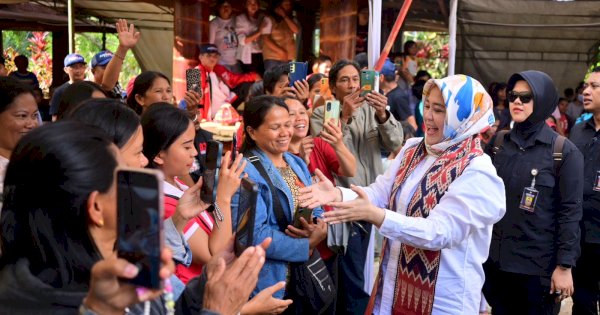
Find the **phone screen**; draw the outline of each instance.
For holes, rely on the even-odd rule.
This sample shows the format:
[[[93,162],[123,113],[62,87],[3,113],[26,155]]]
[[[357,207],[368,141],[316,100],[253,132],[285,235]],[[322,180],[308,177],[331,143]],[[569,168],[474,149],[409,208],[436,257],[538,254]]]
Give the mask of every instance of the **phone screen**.
[[[232,163],[235,159],[237,154],[237,135],[238,134],[234,133],[232,139],[231,155],[231,159]]]
[[[211,204],[215,202],[216,198],[216,189],[218,178],[218,168],[220,167],[222,151],[222,144],[217,141],[210,140],[207,143],[206,155],[205,160],[205,169],[203,173],[203,182],[201,190],[201,200],[207,203]]]
[[[247,248],[253,245],[253,239],[256,204],[256,200],[258,192],[257,186],[254,182],[247,178],[243,178],[241,183],[239,196],[236,236],[234,250],[237,257]]]
[[[124,280],[140,286],[157,289],[161,287],[159,273],[161,265],[160,253],[161,249],[161,239],[163,208],[162,190],[160,189],[162,182],[159,176],[150,172],[144,172],[133,170],[118,170],[117,175],[118,238],[117,242],[118,256],[136,265],[140,270],[136,278]]]
[[[336,125],[339,125],[340,111],[340,102],[337,100],[330,100],[326,102],[325,107],[324,119],[324,123],[325,123],[331,120],[329,119],[334,119]]]
[[[299,208],[296,212],[294,216],[293,226],[297,228],[302,229],[303,227],[300,218],[304,218],[305,219],[307,223],[311,223],[312,212],[310,209],[306,208]]]
[[[198,69],[187,69],[186,72],[186,90],[188,91],[192,90],[198,92],[196,93],[200,93],[200,83],[201,85],[200,70]]]

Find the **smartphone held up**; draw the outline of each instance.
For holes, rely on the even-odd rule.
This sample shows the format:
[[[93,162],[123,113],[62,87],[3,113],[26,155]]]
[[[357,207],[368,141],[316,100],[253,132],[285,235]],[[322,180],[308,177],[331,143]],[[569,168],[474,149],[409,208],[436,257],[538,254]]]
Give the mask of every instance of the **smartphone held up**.
[[[138,275],[132,279],[122,279],[126,282],[152,289],[160,289],[162,285],[159,273],[161,266],[161,251],[163,247],[163,237],[164,197],[162,189],[163,176],[161,171],[148,169],[133,169],[120,167],[117,172],[117,255],[135,265],[140,269]]]

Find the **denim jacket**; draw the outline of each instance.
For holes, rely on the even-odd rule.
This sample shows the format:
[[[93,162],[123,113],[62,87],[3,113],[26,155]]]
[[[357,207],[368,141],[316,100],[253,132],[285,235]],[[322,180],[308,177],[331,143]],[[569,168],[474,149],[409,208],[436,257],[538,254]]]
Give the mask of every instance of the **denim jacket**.
[[[280,231],[273,208],[272,194],[268,184],[251,162],[247,161],[245,172],[251,180],[257,184],[259,193],[257,199],[254,230],[254,245],[259,244],[268,237],[272,237],[272,242],[266,253],[266,261],[259,275],[257,286],[253,291],[252,296],[256,295],[260,291],[281,281],[286,281],[289,262],[302,262],[308,260],[309,246],[308,238],[293,238]],[[250,151],[250,155],[257,156],[268,174],[273,185],[277,190],[277,194],[287,220],[291,223],[293,218],[292,213],[293,197],[291,191],[277,169],[264,152],[257,148]],[[283,154],[285,160],[301,181],[308,187],[312,183],[309,171],[303,160],[287,152]],[[239,192],[233,196],[231,204],[232,220],[235,230],[237,225]],[[322,217],[323,211],[321,207],[313,209],[313,216]],[[285,293],[282,289],[273,295],[277,298],[283,298]]]

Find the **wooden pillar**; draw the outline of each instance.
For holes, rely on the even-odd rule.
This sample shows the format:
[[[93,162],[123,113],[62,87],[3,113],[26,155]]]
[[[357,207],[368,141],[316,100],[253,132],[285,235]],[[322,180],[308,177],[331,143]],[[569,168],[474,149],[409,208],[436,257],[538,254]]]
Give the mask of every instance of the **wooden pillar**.
[[[301,26],[301,37],[297,39],[301,44],[301,48],[298,52],[298,61],[308,61],[313,51],[314,35],[314,31],[317,26],[316,21],[316,17],[319,10],[319,4],[316,2],[308,2],[296,7],[296,16]]]
[[[53,71],[52,76],[52,87],[57,87],[68,81],[68,77],[64,71],[64,59],[68,53],[69,38],[67,29],[65,27],[64,31],[53,31],[52,36],[52,67]],[[87,60],[88,64],[91,60]]]
[[[330,56],[335,61],[341,59],[350,59],[354,58],[356,40],[357,20],[357,0],[321,0],[320,30],[321,33],[320,42],[321,51],[325,54]]]
[[[209,20],[210,12],[210,0],[176,0],[174,3],[174,34],[173,63],[173,74],[172,78],[173,92],[178,101],[182,99],[186,91],[185,70],[197,66],[199,63],[198,56],[200,43],[208,43]]]

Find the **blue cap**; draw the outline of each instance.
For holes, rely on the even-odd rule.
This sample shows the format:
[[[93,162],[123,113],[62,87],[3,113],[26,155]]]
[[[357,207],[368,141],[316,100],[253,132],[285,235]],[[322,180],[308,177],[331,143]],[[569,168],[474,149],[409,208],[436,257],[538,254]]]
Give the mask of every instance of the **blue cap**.
[[[200,54],[215,53],[221,54],[220,53],[216,45],[212,44],[201,44],[200,47]]]
[[[78,63],[82,63],[84,64],[86,63],[84,57],[79,54],[74,53],[66,56],[64,60],[64,66],[67,67]]]
[[[380,72],[381,75],[388,76],[395,75],[396,66],[388,59],[386,59]]]
[[[91,67],[94,68],[98,66],[105,66],[109,63],[113,56],[113,53],[107,50],[104,50],[94,55],[91,61]]]

